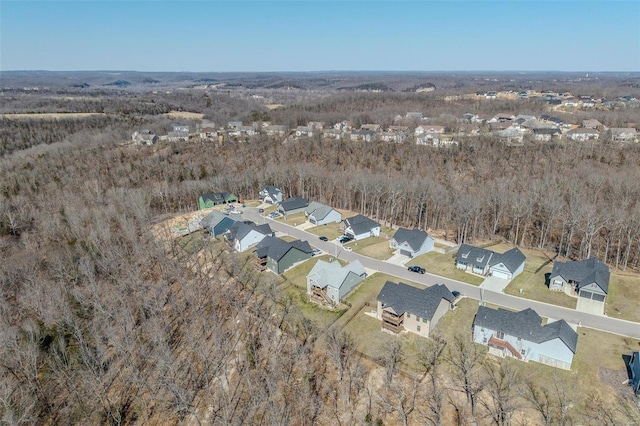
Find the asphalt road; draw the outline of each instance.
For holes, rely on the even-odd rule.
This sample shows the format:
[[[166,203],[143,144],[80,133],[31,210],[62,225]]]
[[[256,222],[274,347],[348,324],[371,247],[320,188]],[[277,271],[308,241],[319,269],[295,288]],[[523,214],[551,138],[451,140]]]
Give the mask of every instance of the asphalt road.
[[[244,219],[251,220],[258,224],[267,223],[271,226],[272,230],[285,233],[295,238],[308,241],[314,246],[343,260],[350,261],[359,260],[364,267],[396,277],[403,281],[410,281],[427,286],[438,284],[445,284],[452,291],[456,290],[466,297],[520,311],[527,308],[532,308],[541,316],[554,319],[563,319],[567,322],[599,330],[640,339],[640,323],[636,323],[604,316],[600,316],[505,294],[485,290],[473,285],[427,273],[423,275],[408,271],[406,267],[370,258],[353,252],[346,252],[341,245],[333,241],[325,242],[320,240],[317,236],[277,221],[261,216],[256,208],[244,208]]]

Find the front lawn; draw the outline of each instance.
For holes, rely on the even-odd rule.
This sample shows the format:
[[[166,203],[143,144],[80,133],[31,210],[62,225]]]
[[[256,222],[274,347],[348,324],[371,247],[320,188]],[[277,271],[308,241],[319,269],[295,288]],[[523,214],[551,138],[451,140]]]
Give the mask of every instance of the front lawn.
[[[315,235],[320,236],[326,236],[330,241],[344,234],[340,227],[340,223],[331,223],[329,224],[316,226],[311,228],[306,229],[306,231]]]
[[[385,260],[392,256],[392,252],[389,248],[389,241],[383,237],[371,237],[356,241],[352,241],[345,245],[351,247],[354,252],[379,260]]]
[[[618,318],[636,322],[640,322],[640,310],[638,307],[638,301],[640,301],[640,278],[636,275],[615,272],[612,268],[609,286],[609,292],[606,299],[605,310],[607,315],[614,318]]]
[[[296,213],[298,214],[290,215],[285,218],[281,216],[275,219],[291,226],[297,226],[302,224],[306,222],[308,220],[307,219],[304,213]]]
[[[448,278],[468,283],[474,285],[480,285],[484,279],[484,277],[473,275],[460,270],[455,267],[455,253],[444,254],[433,251],[413,258],[407,265],[417,265],[423,267],[428,272]]]

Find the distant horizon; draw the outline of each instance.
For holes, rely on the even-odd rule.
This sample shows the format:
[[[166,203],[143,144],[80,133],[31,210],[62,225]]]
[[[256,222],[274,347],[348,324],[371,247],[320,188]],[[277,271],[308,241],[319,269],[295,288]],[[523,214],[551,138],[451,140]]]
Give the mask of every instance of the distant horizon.
[[[640,72],[640,1],[595,0],[503,1],[211,1],[37,1],[3,1],[0,17],[0,70],[44,70],[61,71],[149,69],[143,72],[285,72],[331,72],[335,70],[367,70],[385,72],[411,72],[417,69],[426,72],[479,72],[564,70],[568,72]]]

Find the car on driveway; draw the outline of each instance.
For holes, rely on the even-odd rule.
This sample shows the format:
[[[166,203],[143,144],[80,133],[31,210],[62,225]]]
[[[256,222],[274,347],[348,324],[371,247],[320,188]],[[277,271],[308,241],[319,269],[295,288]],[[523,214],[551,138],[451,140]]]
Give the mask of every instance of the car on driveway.
[[[319,249],[313,249],[311,252],[311,256],[313,256],[317,255],[321,253],[321,250]]]
[[[258,211],[260,213],[264,213],[264,208],[259,208]]]
[[[325,236],[321,236],[318,238],[322,241],[326,241],[324,242],[328,241],[328,238]]]
[[[340,237],[338,241],[342,244],[344,244],[354,239],[350,236],[348,235],[344,235]]]
[[[453,291],[451,292],[454,297],[454,299],[456,299],[460,297],[461,295],[462,294],[458,291]]]
[[[352,252],[352,248],[350,247],[344,247],[344,250],[348,252]]]
[[[419,266],[415,265],[411,266],[409,266],[408,269],[410,271],[418,273],[423,274],[425,273],[425,269]]]
[[[280,213],[276,212],[273,212],[269,214],[268,217],[274,219],[280,216]]]

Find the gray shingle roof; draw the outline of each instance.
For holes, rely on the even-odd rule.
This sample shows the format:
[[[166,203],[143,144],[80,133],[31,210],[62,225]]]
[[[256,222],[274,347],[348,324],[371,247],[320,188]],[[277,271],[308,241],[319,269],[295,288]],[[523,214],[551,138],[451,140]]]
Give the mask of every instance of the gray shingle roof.
[[[578,283],[578,290],[587,284],[596,283],[607,295],[610,276],[609,268],[597,258],[593,257],[589,259],[580,261],[555,262],[550,277],[560,276],[566,281],[573,281]]]
[[[378,295],[377,300],[383,303],[383,308],[391,308],[397,315],[401,315],[406,312],[431,320],[437,309],[442,299],[451,302],[455,299],[449,289],[443,284],[439,284],[429,287],[421,289],[402,283],[397,284],[387,281]]]
[[[270,235],[272,231],[269,224],[257,225],[254,223],[249,224],[242,222],[237,222],[229,228],[227,236],[228,240],[241,240],[253,230],[254,230],[264,235]]]
[[[498,264],[503,263],[508,270],[513,273],[519,268],[526,259],[526,257],[516,246],[505,253],[501,254],[494,253],[490,260],[489,266],[493,266]]]
[[[235,220],[228,215],[218,211],[214,210],[206,216],[200,221],[200,225],[204,228],[212,228],[219,224],[223,219],[227,218],[235,222]]]
[[[265,185],[261,187],[260,193],[261,197],[264,197],[268,195],[273,199],[277,198],[280,193],[281,196],[282,192],[279,188],[271,185]]]
[[[488,263],[491,258],[495,253],[493,251],[482,248],[471,246],[466,244],[462,244],[459,249],[456,256],[456,261],[459,262],[477,266],[477,267],[484,268]]]
[[[256,255],[261,258],[266,257],[279,261],[283,256],[293,248],[308,254],[311,253],[312,249],[307,241],[303,241],[297,240],[292,242],[288,242],[276,237],[266,236],[256,247]]]
[[[415,228],[411,230],[403,228],[398,228],[398,229],[392,238],[398,243],[396,244],[401,244],[405,242],[415,251],[418,251],[429,237],[428,233],[419,229]]]
[[[501,308],[495,309],[483,306],[480,306],[474,320],[474,326],[482,327],[497,331],[535,343],[542,343],[559,337],[575,355],[576,351],[578,335],[564,320],[561,320],[542,326],[542,318],[533,310],[529,308],[519,312],[513,312]]]
[[[313,215],[316,220],[321,220],[325,218],[333,209],[333,208],[324,204],[314,201],[309,204],[305,211],[308,215]]]
[[[362,264],[357,260],[342,267],[338,261],[330,262],[326,262],[322,260],[318,260],[317,262],[308,274],[309,277],[315,275],[317,280],[320,285],[325,285],[339,289],[342,285],[349,274],[353,273],[359,276],[366,274],[365,270]]]
[[[356,235],[362,234],[368,232],[372,229],[381,225],[370,218],[362,215],[356,215],[356,216],[343,220],[347,226],[351,228]]]
[[[298,209],[303,208],[308,206],[308,199],[303,198],[298,196],[290,198],[282,201],[280,205],[283,211],[289,211]]]
[[[232,193],[228,192],[217,192],[215,193],[205,194],[201,195],[202,198],[205,202],[209,200],[214,201],[214,203],[224,203],[227,199],[233,195]]]

